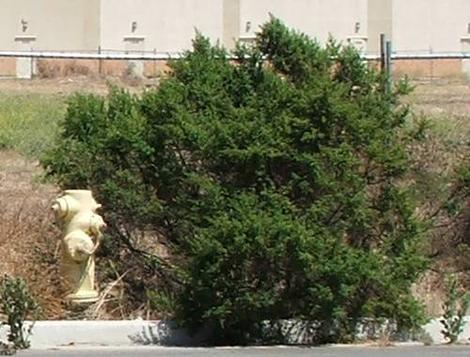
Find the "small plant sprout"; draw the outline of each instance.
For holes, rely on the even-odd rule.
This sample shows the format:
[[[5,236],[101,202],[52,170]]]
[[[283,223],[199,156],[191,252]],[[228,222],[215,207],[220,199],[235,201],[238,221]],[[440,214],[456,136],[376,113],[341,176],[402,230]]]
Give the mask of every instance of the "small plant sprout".
[[[10,350],[26,349],[30,347],[29,336],[31,334],[34,322],[25,327],[25,320],[28,318],[35,320],[39,312],[39,306],[29,291],[25,281],[21,278],[13,278],[5,275],[0,281],[0,314],[5,315],[6,320],[0,323],[9,327],[8,340],[8,344],[2,343],[2,347],[6,347]]]
[[[465,325],[465,316],[470,306],[470,293],[463,293],[459,291],[459,286],[458,279],[453,275],[447,279],[447,297],[443,304],[444,313],[442,318],[440,321],[443,327],[441,331],[442,335],[447,339],[449,344],[452,344],[458,342],[459,335],[462,333]]]

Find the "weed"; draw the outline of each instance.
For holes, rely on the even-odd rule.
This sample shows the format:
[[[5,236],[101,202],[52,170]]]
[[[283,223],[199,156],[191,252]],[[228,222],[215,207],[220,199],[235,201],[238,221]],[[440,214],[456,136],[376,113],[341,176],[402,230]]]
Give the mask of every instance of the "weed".
[[[16,95],[6,94],[0,94],[0,148],[8,149],[12,149],[29,157],[36,158],[46,149],[49,148],[59,129],[58,124],[62,119],[65,106],[63,97],[35,94]]]
[[[452,344],[458,341],[459,336],[463,331],[465,324],[465,316],[467,311],[470,306],[470,293],[463,293],[459,292],[459,284],[457,278],[452,275],[447,279],[447,298],[443,304],[444,313],[442,318],[440,321],[443,326],[443,330],[441,330],[442,335]]]
[[[8,340],[14,349],[26,349],[30,347],[29,336],[33,328],[34,322],[26,327],[24,322],[28,317],[32,317],[34,321],[38,315],[40,308],[36,301],[29,291],[25,281],[21,278],[13,278],[5,275],[0,282],[0,312],[7,317],[7,321],[1,324],[9,326]]]

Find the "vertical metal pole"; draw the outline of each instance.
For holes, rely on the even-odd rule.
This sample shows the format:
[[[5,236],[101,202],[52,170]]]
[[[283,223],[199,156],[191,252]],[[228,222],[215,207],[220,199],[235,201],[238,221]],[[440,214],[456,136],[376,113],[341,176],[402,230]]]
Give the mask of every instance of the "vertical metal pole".
[[[30,79],[33,79],[34,73],[34,57],[31,57],[30,62]],[[33,47],[31,47],[30,50],[31,54],[33,51]]]
[[[386,77],[386,89],[387,93],[391,93],[392,83],[392,63],[391,59],[392,51],[392,43],[390,40],[386,41],[385,57],[386,57],[385,61]]]
[[[154,77],[157,77],[157,64],[156,55],[157,51],[155,47],[153,50],[154,57],[155,55],[154,64],[154,74],[153,72]]]
[[[380,70],[383,74],[385,70],[385,65],[386,58],[385,54],[386,50],[386,43],[385,34],[381,33],[383,34],[380,34]]]
[[[430,83],[433,83],[434,71],[434,61],[431,57],[430,62]],[[433,50],[431,46],[429,50],[430,54],[434,53],[433,52]]]
[[[99,58],[98,63],[98,69],[99,75],[101,78],[102,74],[102,60],[103,59]],[[99,46],[98,47],[98,54],[101,54],[102,53],[101,49],[101,45]]]

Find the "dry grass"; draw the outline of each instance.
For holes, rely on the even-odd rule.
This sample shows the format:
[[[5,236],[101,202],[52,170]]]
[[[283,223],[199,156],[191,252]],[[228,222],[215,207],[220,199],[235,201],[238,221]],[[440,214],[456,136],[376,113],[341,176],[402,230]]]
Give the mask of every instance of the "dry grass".
[[[49,61],[37,61],[37,73],[40,79],[51,79],[61,77],[69,77],[84,76],[91,77],[92,75],[91,70],[88,66],[84,65],[79,62],[75,60],[67,61],[67,65],[63,66],[53,61]]]
[[[35,177],[41,172],[37,164],[26,160],[18,154],[10,151],[0,151],[0,200],[2,204],[0,208],[0,247],[0,272],[7,274],[24,277],[34,295],[37,296],[46,316],[50,318],[57,318],[63,315],[63,308],[60,302],[60,283],[57,272],[58,262],[57,247],[58,233],[51,222],[50,201],[57,193],[57,187],[36,183]]]
[[[425,141],[414,147],[412,151],[416,170],[414,177],[416,187],[422,187],[421,198],[425,203],[421,208],[420,213],[424,216],[428,216],[439,211],[443,201],[453,189],[449,184],[455,176],[455,170],[466,160],[470,157],[470,80],[463,78],[449,80],[438,80],[431,83],[416,83],[415,91],[408,100],[412,104],[415,115],[420,116],[429,120],[430,126]],[[469,220],[470,206],[467,201],[467,209],[462,212],[458,218],[453,218],[444,212],[435,215],[435,227],[427,237],[429,244],[429,254],[433,259],[431,269],[415,287],[415,294],[425,302],[428,314],[435,316],[442,314],[442,303],[445,298],[443,279],[448,272],[456,272],[460,274],[462,282],[468,287],[470,283],[468,276],[469,260],[470,237],[465,237],[465,227]]]
[[[4,79],[0,80],[0,94],[19,95],[25,95],[29,94],[40,95],[52,95],[58,97],[63,96],[67,96],[76,92],[89,92],[104,95],[108,94],[109,85],[112,84],[126,89],[134,93],[138,93],[146,88],[156,86],[159,82],[159,78],[141,80],[128,83],[125,78],[112,77],[100,78],[91,78],[88,76],[79,75],[71,77],[26,80],[10,79]]]

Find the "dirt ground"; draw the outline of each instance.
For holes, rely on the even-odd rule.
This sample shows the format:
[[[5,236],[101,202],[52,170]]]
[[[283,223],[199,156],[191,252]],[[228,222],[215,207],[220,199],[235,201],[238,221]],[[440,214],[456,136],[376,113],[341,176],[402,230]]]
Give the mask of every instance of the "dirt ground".
[[[75,92],[91,92],[99,94],[106,94],[110,85],[115,85],[126,88],[132,92],[138,92],[145,88],[151,87],[158,84],[158,79],[125,79],[118,77],[110,77],[104,78],[84,76],[77,76],[68,78],[42,79],[25,80],[5,78],[0,80],[0,92],[11,93],[9,94],[23,93],[69,95]]]
[[[81,76],[66,78],[22,80],[14,79],[0,79],[0,92],[24,94],[25,93],[66,95],[79,91],[80,92],[84,91],[102,94],[106,94],[110,84],[126,88],[134,92],[138,92],[144,89],[158,85],[159,79],[142,79],[144,80],[131,79],[127,80],[119,77],[109,77],[105,78]],[[411,82],[415,89],[410,99],[414,104],[415,111],[422,111],[427,114],[435,114],[450,113],[454,115],[470,116],[470,78],[461,77],[463,78],[439,79]]]
[[[450,115],[467,117],[470,121],[470,79],[462,78],[458,79],[448,80],[443,79],[439,80],[422,82],[414,82],[415,89],[411,97],[414,103],[414,107],[416,111],[422,111],[427,114],[436,115]]]

